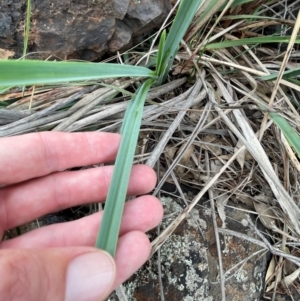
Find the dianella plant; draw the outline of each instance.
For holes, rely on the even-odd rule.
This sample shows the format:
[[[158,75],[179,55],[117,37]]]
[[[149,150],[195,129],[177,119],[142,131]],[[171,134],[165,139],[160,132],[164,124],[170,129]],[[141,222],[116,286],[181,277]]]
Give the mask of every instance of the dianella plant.
[[[153,86],[161,85],[165,80],[171,67],[180,43],[195,15],[201,3],[201,0],[182,0],[179,5],[177,12],[169,32],[164,31],[161,33],[156,60],[155,70],[151,70],[145,67],[106,63],[51,62],[27,60],[4,60],[0,61],[0,91],[3,91],[10,87],[17,86],[24,86],[42,84],[50,84],[66,82],[78,82],[88,80],[97,80],[106,78],[129,77],[143,77],[145,80],[138,89],[134,96],[131,100],[126,111],[121,129],[122,138],[116,160],[113,174],[107,197],[101,226],[95,246],[108,252],[113,256],[115,255],[119,232],[129,179],[131,171],[141,123],[144,105],[149,89]]]
[[[107,251],[113,256],[115,254],[121,221],[126,195],[128,184],[141,123],[143,109],[147,94],[151,86],[155,84],[161,84],[166,78],[175,56],[180,42],[187,30],[202,0],[195,0],[193,1],[187,0],[181,2],[174,21],[168,34],[163,30],[160,40],[156,63],[156,69],[153,77],[145,81],[138,90],[135,97],[133,97],[126,111],[121,130],[122,138],[116,161],[111,184],[108,193],[101,228],[97,239],[96,246]]]

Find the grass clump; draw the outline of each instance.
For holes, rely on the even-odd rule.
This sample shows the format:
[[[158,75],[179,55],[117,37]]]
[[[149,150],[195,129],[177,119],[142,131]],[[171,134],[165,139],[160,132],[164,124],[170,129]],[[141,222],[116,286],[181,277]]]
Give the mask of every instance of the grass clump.
[[[0,127],[0,136],[13,135],[24,132],[58,128],[69,131],[88,130],[118,131],[123,120],[121,131],[123,138],[117,160],[112,187],[122,187],[118,189],[111,188],[108,199],[119,200],[117,207],[107,200],[105,226],[96,244],[114,254],[130,169],[133,162],[144,162],[153,167],[158,166],[161,176],[154,194],[158,194],[164,182],[172,182],[180,192],[180,183],[198,191],[188,202],[183,192],[180,196],[185,208],[152,243],[152,253],[158,252],[165,241],[192,210],[201,205],[202,198],[208,193],[211,201],[216,242],[220,242],[219,233],[226,235],[226,231],[217,224],[217,216],[222,217],[225,224],[224,207],[240,210],[236,204],[241,205],[261,220],[268,232],[271,243],[258,236],[255,242],[262,247],[262,252],[270,251],[274,259],[266,278],[265,295],[274,299],[278,291],[287,293],[298,285],[298,280],[292,276],[300,264],[297,242],[300,234],[299,189],[299,94],[299,20],[290,2],[245,0],[223,1],[201,1],[181,1],[171,26],[161,27],[159,41],[154,51],[146,55],[150,60],[148,67],[123,65],[53,62],[0,62],[0,68],[12,66],[23,69],[23,77],[18,79],[16,74],[21,74],[16,68],[11,73],[9,81],[4,72],[0,74],[0,86],[46,84],[53,85],[36,87],[32,115],[11,119]],[[7,110],[26,111],[30,96],[26,91],[23,99],[12,101],[6,95],[0,96]],[[216,243],[219,261],[219,279],[222,298],[226,298],[226,286],[232,277],[223,271],[221,245]],[[145,62],[145,53],[128,51],[115,59],[123,59],[133,65]],[[57,93],[57,103],[54,107],[48,88]],[[114,230],[110,224],[110,217],[116,213],[118,217]],[[106,76],[110,78],[102,85],[97,80]],[[283,265],[286,261],[294,263],[294,268]],[[41,65],[42,75],[33,77]],[[128,95],[133,91],[135,96],[130,100]],[[240,237],[242,233],[234,232],[229,233]],[[150,42],[145,40],[144,45],[151,47]],[[71,81],[78,85],[70,87]],[[254,238],[243,236],[248,241]],[[121,77],[117,82],[115,76]]]

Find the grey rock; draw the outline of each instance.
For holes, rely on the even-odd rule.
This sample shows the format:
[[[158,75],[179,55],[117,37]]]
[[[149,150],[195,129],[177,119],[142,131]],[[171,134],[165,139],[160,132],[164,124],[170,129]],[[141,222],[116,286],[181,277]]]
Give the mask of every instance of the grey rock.
[[[128,27],[125,23],[119,20],[116,20],[115,31],[113,35],[109,41],[108,42],[108,47],[109,51],[114,52],[123,50],[124,48],[129,46],[132,37],[132,33],[133,33],[132,29]]]
[[[113,0],[112,2],[112,6],[115,12],[117,18],[122,20],[125,16],[128,10],[128,5],[129,7],[130,0]]]
[[[4,0],[0,0],[0,52],[11,51],[14,53],[16,48],[22,49],[23,45],[23,41],[22,32],[21,34],[19,28],[24,22],[23,18],[24,14],[23,4],[22,1]]]
[[[106,53],[119,51],[131,47],[133,37],[146,32],[150,32],[154,27],[159,27],[171,8],[169,0],[67,0],[32,0],[31,21],[28,48],[28,52],[34,53],[29,57],[43,59],[54,56],[64,59],[82,59],[91,61],[98,60]],[[0,0],[0,12],[2,17],[0,21],[0,53],[7,53],[8,50],[13,52],[13,57],[18,58],[23,54],[23,38],[27,0],[16,1]]]
[[[135,36],[143,33],[149,30],[149,28],[154,28],[158,24],[162,24],[166,16],[170,12],[171,6],[169,0],[131,0],[128,9],[126,17],[125,16],[124,21],[133,31]]]
[[[165,300],[181,300],[186,301],[201,300],[206,301],[221,300],[219,277],[218,258],[210,205],[203,204],[200,209],[194,209],[178,227],[161,248],[160,253],[161,279]],[[226,300],[241,301],[247,301],[260,300],[264,285],[264,280],[268,256],[260,252],[260,247],[245,240],[229,235],[220,235],[221,250],[222,254],[223,271],[231,271],[225,274],[226,280],[225,284]],[[161,300],[160,294],[158,266],[158,257],[155,253],[145,266],[140,270],[123,286],[129,301],[157,301]],[[226,228],[251,236],[255,236],[254,231],[246,224],[247,214],[243,211],[226,208]],[[176,199],[162,198],[166,215],[174,217],[174,213],[182,211],[182,207],[177,203]],[[161,225],[162,229],[171,222],[172,217],[164,220]],[[223,222],[218,218],[217,223],[220,228]]]

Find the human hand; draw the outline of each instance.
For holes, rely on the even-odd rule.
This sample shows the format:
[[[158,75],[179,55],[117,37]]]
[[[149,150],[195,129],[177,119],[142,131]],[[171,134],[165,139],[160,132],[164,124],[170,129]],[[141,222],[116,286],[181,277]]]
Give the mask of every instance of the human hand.
[[[56,224],[37,229],[12,239],[0,242],[0,300],[19,301],[74,301],[85,301],[102,300],[137,270],[148,258],[150,251],[150,244],[145,232],[156,226],[161,220],[163,212],[160,202],[154,196],[140,196],[126,203],[120,233],[120,237],[115,258],[113,260],[106,252],[93,248],[102,216],[101,212],[68,223]],[[111,162],[115,159],[120,140],[120,135],[105,133],[74,133],[44,132],[0,139],[0,185],[4,185],[0,190],[0,237],[3,237],[4,231],[26,223],[51,212],[56,212],[69,207],[90,203],[104,201],[107,193],[113,167],[109,166],[76,171],[61,171],[72,167]],[[150,191],[155,187],[156,179],[154,171],[147,166],[139,165],[133,167],[127,195],[141,195]]]

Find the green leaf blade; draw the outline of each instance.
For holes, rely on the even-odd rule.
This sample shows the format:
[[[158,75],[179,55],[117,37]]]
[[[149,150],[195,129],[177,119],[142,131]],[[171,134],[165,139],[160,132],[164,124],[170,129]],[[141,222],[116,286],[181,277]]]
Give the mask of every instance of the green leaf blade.
[[[300,67],[296,67],[298,68],[295,68],[288,70],[284,72],[282,78],[287,79],[294,77],[299,77],[300,75]],[[260,78],[266,81],[275,80],[276,80],[278,76],[279,72],[275,72],[269,75],[263,76]]]
[[[118,64],[98,63],[66,62],[41,61],[29,60],[24,61],[10,60],[0,60],[0,86],[20,86],[40,84],[49,84],[65,82],[78,81],[92,80],[108,78],[127,77],[151,77],[155,78],[155,75],[153,71],[145,67],[125,65]]]
[[[135,97],[131,101],[125,115],[122,127],[122,137],[120,146],[116,160],[113,174],[107,197],[101,226],[96,243],[96,247],[106,251],[113,256],[115,255],[121,221],[128,185],[134,157],[138,137],[141,123],[144,104],[148,92],[153,82],[153,79],[148,79],[139,89]]]
[[[163,66],[163,57],[165,45],[166,35],[166,31],[165,29],[162,33],[160,38],[158,51],[156,63],[156,74],[161,74]]]
[[[31,0],[27,0],[27,4],[26,19],[25,29],[24,36],[23,54],[23,59],[27,52],[28,42],[29,38],[30,24],[31,6]]]
[[[173,60],[177,52],[180,42],[186,33],[187,30],[190,25],[197,10],[202,0],[181,0],[179,7],[172,25],[165,42],[162,58],[162,61],[160,71],[161,72],[157,74],[160,78],[158,84],[161,84],[163,80],[167,75],[171,66],[169,62],[171,59]]]
[[[205,45],[205,49],[209,50],[216,49],[220,49],[239,46],[246,45],[251,45],[269,43],[289,43],[290,39],[290,36],[281,36],[283,37],[277,36],[266,36],[262,37],[258,37],[241,39],[213,43]],[[300,42],[300,38],[295,39],[295,44],[299,44]]]
[[[299,135],[290,125],[285,118],[284,118],[277,113],[271,112],[270,111],[270,116],[275,123],[280,129],[283,133],[288,142],[294,149],[299,157],[300,157],[300,139]]]

